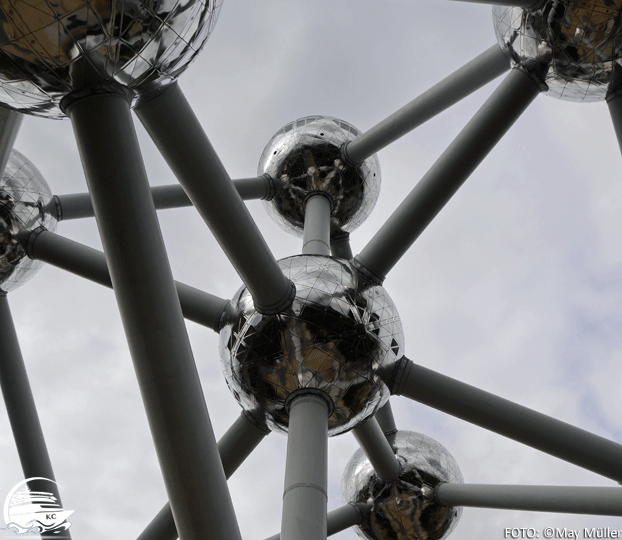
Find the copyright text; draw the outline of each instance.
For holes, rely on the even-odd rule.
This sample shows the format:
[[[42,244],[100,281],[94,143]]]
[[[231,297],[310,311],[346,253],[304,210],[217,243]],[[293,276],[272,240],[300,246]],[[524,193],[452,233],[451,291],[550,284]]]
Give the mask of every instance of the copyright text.
[[[536,539],[540,538],[551,539],[622,539],[622,530],[612,529],[607,527],[601,528],[590,528],[576,529],[547,527],[541,530],[533,528],[504,528],[504,538],[519,539]]]

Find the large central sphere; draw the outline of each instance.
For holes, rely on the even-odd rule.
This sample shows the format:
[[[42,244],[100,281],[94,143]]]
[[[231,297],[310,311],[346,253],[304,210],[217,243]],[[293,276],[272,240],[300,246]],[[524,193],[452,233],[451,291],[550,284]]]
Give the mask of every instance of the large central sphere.
[[[364,540],[440,540],[445,538],[455,529],[462,512],[462,507],[443,507],[433,500],[434,489],[441,483],[463,483],[463,477],[455,460],[441,444],[426,435],[405,431],[398,431],[392,446],[401,467],[399,478],[387,483],[378,477],[362,449],[358,450],[347,464],[342,480],[342,495],[344,503],[362,503],[371,505],[370,511],[364,514],[361,524],[354,529]]]
[[[52,231],[56,230],[57,220],[47,210],[52,200],[52,194],[46,181],[36,167],[18,151],[12,150],[7,164],[0,181],[0,291],[7,292],[14,290],[30,279],[42,266],[42,262],[28,258],[17,238],[18,233],[28,232],[42,226]]]
[[[394,303],[382,287],[364,282],[356,271],[347,261],[329,257],[300,255],[278,261],[282,271],[296,285],[296,297],[290,308],[276,315],[263,315],[255,310],[249,291],[243,286],[230,302],[236,314],[222,329],[220,335],[220,353],[228,385],[241,406],[273,430],[287,431],[289,420],[285,402],[290,394],[299,389],[310,388],[325,392],[333,401],[334,409],[329,419],[329,434],[334,435],[347,431],[374,414],[389,398],[389,390],[379,377],[379,368],[388,368],[400,357],[403,346],[403,330]]]
[[[621,14],[622,0],[547,0],[538,10],[527,10],[516,7],[493,6],[493,15],[495,30],[499,44],[510,56],[513,64],[536,70],[549,88],[548,95],[571,101],[593,101],[605,99],[611,87],[614,72],[622,58],[622,25]]]
[[[223,0],[2,0],[0,8],[0,102],[20,111],[36,115],[57,118],[63,117],[58,105],[63,96],[99,79],[112,79],[137,91],[137,95],[148,99],[173,81],[189,64],[200,50],[214,27]]]

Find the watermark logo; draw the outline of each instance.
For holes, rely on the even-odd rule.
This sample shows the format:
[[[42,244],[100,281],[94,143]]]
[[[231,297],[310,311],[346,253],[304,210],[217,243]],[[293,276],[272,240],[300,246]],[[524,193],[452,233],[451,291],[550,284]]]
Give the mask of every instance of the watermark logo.
[[[66,520],[74,511],[63,509],[55,495],[58,491],[56,482],[46,478],[34,477],[22,481],[12,488],[5,501],[4,508],[4,519],[7,526],[3,529],[13,529],[16,534],[40,534],[44,532],[58,534],[68,529],[72,524]],[[38,481],[38,485],[44,487],[48,485],[48,490],[43,491],[33,491],[28,488],[27,483],[32,481]]]

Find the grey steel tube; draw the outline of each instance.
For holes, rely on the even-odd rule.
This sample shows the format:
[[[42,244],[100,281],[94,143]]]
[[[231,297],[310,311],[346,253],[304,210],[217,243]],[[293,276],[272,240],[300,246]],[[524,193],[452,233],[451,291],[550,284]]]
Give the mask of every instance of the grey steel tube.
[[[3,174],[9,158],[11,150],[13,149],[23,118],[23,114],[17,112],[2,106],[0,106],[0,176]]]
[[[110,288],[112,288],[112,283],[105,256],[102,252],[51,232],[41,227],[19,238],[27,253],[30,258],[40,260]],[[223,313],[228,305],[228,301],[185,284],[176,281],[175,284],[184,317],[192,321],[212,329],[217,332],[220,330],[220,321]]]
[[[258,427],[242,413],[241,415],[218,442],[218,449],[227,480],[237,469],[269,432]],[[137,540],[174,540],[178,538],[177,531],[169,503],[167,503],[139,536]]]
[[[331,536],[354,526],[361,524],[363,516],[365,513],[370,511],[371,505],[349,503],[337,509],[327,513],[327,536]],[[265,540],[280,540],[281,535],[278,533]]]
[[[14,325],[6,293],[0,291],[0,385],[19,457],[25,478],[45,478],[55,482],[55,478],[25,366]],[[27,484],[32,491],[53,491],[60,503],[60,494],[56,486],[47,482],[32,481]],[[42,537],[47,538],[60,536],[45,532]],[[65,531],[61,537],[70,538],[69,532]]]
[[[621,153],[622,151],[622,92],[618,92],[611,97],[607,97],[607,103],[614,128],[615,132],[618,142]]]
[[[228,174],[179,87],[176,82],[156,98],[135,109],[142,123],[226,254],[250,292],[258,310],[264,313],[277,313],[289,306],[293,300],[295,293],[294,285],[284,276],[255,223],[232,183]]]
[[[397,430],[396,425],[391,406],[390,401],[387,401],[384,406],[381,407],[376,414],[375,417],[389,443],[393,444]]]
[[[401,467],[391,446],[384,434],[378,422],[374,417],[370,419],[354,428],[353,431],[354,436],[372,465],[376,473],[381,480],[388,482],[396,479],[399,475]]]
[[[89,193],[55,195],[55,207],[59,207],[61,212],[57,212],[55,216],[59,221],[94,217],[94,212]],[[181,185],[177,184],[157,186],[151,188],[155,208],[159,210],[192,206],[192,203]],[[272,190],[272,181],[269,177],[261,176],[262,177],[239,179],[233,180],[234,185],[243,200],[266,199],[270,197]]]
[[[613,516],[622,516],[622,487],[581,487],[559,486],[519,485],[454,484],[445,483],[439,485],[435,491],[435,498],[440,505],[447,506],[461,506],[502,509]]]
[[[177,529],[182,540],[203,539],[208,530],[213,539],[240,540],[240,533],[190,345],[131,116],[129,97],[119,89],[118,93],[70,95],[71,101],[64,100],[63,107],[73,125],[107,260],[114,289]]]
[[[400,364],[391,387],[394,394],[404,396],[549,454],[616,481],[622,482],[622,445],[573,426],[431,370],[415,364],[404,357]]]
[[[302,253],[309,255],[330,255],[330,217],[332,206],[332,199],[321,191],[317,194],[311,194],[305,201],[305,209]]]
[[[498,77],[510,69],[509,60],[496,43],[481,54],[379,123],[345,146],[343,152],[347,160],[354,163],[361,163],[367,158],[445,110]]]
[[[289,405],[289,425],[286,463],[285,484],[282,513],[281,536],[282,540],[321,540],[327,538],[327,450],[329,405],[323,396],[312,393],[302,393],[293,397]]]
[[[541,88],[531,76],[518,69],[514,68],[414,188],[402,203],[355,259],[381,282],[432,220],[440,211],[540,92]]]
[[[332,256],[350,261],[353,257],[352,249],[351,248],[349,239],[350,235],[346,232],[343,232],[337,235],[331,235],[330,240],[330,248]]]

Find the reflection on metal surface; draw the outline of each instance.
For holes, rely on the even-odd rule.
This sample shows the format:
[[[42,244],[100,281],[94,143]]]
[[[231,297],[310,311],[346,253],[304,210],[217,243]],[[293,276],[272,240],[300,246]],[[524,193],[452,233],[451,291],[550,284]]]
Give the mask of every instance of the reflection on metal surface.
[[[425,435],[406,431],[397,431],[393,448],[401,465],[400,475],[395,481],[385,482],[379,479],[361,448],[354,454],[346,467],[342,480],[342,495],[344,503],[366,503],[372,505],[371,511],[364,515],[361,525],[354,527],[359,536],[368,540],[439,540],[448,536],[455,529],[463,508],[441,506],[430,497],[435,486],[443,482],[462,483],[463,478],[455,460],[443,446]]]
[[[277,431],[287,431],[288,419],[285,402],[290,393],[301,388],[319,389],[329,395],[335,406],[329,421],[329,434],[334,435],[347,431],[374,414],[388,399],[389,391],[378,375],[379,368],[389,366],[399,358],[403,349],[403,330],[394,303],[382,287],[364,283],[354,268],[346,261],[328,257],[301,255],[280,260],[279,264],[284,273],[296,285],[296,297],[291,307],[277,315],[262,315],[255,310],[251,296],[246,288],[241,288],[231,302],[235,314],[220,332],[220,352],[227,384],[244,409],[263,419],[270,428]]]
[[[59,0],[52,2],[48,0],[3,0],[0,7],[0,101],[17,110],[40,116],[63,118],[58,105],[63,96],[97,80],[111,79],[136,90],[139,96],[147,99],[154,96],[181,74],[204,45],[216,22],[222,0]]]
[[[494,25],[499,45],[510,55],[513,65],[538,64],[535,68],[549,88],[548,95],[571,101],[592,101],[605,99],[610,87],[614,68],[622,59],[622,29],[621,14],[622,0],[549,0],[539,9],[531,11],[515,7],[493,6]]]
[[[28,258],[15,236],[22,231],[30,231],[40,226],[44,226],[51,231],[56,231],[56,219],[45,211],[52,198],[50,188],[37,168],[19,152],[12,150],[7,165],[0,181],[0,291],[8,292],[17,288],[30,279],[39,269],[43,263]]]
[[[258,175],[267,174],[275,180],[275,194],[271,201],[264,201],[264,205],[272,219],[284,230],[302,238],[304,221],[304,200],[311,191],[324,191],[332,197],[334,205],[331,215],[331,232],[351,232],[367,219],[377,200],[380,188],[380,170],[377,156],[373,155],[360,166],[348,166],[341,158],[341,145],[357,137],[361,133],[349,123],[331,117],[309,116],[287,124],[274,135],[263,151],[258,167]]]

